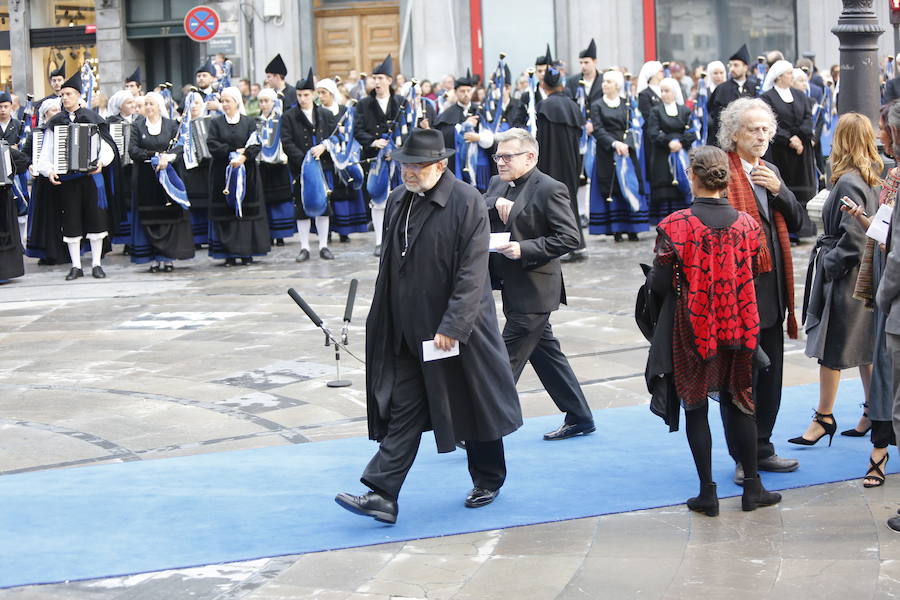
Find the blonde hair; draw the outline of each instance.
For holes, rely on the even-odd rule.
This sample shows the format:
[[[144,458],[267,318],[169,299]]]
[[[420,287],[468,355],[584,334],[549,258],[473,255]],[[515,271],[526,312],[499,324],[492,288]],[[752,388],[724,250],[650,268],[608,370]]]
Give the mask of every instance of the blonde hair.
[[[849,172],[858,171],[866,183],[870,186],[875,186],[881,183],[879,175],[883,167],[883,162],[877,151],[874,130],[870,120],[862,114],[850,112],[841,116],[835,130],[830,158],[832,170],[832,182],[836,182],[840,177]]]

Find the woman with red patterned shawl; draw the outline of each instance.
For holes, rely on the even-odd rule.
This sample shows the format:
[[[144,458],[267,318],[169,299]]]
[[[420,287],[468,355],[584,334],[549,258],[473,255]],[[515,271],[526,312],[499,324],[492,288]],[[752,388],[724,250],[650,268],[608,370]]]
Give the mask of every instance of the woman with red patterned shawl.
[[[761,245],[761,229],[754,218],[733,208],[723,196],[729,182],[729,164],[727,155],[717,147],[703,146],[692,151],[688,173],[695,199],[693,207],[672,213],[659,224],[654,265],[648,279],[651,290],[661,296],[671,293],[676,294],[674,326],[671,340],[675,390],[685,410],[686,433],[700,481],[700,495],[687,501],[688,508],[715,517],[719,509],[711,462],[711,437],[707,414],[709,397],[718,398],[728,421],[726,430],[744,468],[743,510],[749,511],[779,502],[781,495],[764,490],[758,476],[756,452],[757,437],[752,390],[753,359],[758,347],[759,325],[754,279],[758,271],[757,258]]]

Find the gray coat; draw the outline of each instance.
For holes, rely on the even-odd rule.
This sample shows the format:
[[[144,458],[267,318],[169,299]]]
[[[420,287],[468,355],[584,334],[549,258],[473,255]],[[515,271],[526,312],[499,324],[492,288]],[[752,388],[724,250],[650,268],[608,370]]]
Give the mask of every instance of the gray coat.
[[[856,203],[864,206],[867,214],[873,215],[878,205],[878,199],[872,187],[867,184],[856,171],[844,175],[837,181],[823,207],[824,234],[820,235],[812,252],[808,269],[804,303],[804,329],[807,335],[806,355],[818,358],[820,364],[832,369],[843,369],[871,363],[873,350],[873,316],[871,311],[866,310],[864,304],[852,297],[866,241],[865,232],[852,216],[840,210],[842,196],[847,196]]]
[[[888,334],[900,336],[900,250],[896,246],[896,241],[900,239],[900,202],[895,202],[892,217],[888,253],[876,294],[876,302],[879,309],[887,315],[885,329]]]

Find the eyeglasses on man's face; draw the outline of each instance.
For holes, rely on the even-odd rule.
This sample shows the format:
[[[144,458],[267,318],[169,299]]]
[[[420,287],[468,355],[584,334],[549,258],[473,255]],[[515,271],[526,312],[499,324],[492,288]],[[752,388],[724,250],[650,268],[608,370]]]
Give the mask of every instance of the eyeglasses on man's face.
[[[526,153],[527,155],[528,151],[524,151],[520,152],[514,153],[492,154],[492,158],[497,164],[503,163],[507,164],[511,162],[512,158]]]

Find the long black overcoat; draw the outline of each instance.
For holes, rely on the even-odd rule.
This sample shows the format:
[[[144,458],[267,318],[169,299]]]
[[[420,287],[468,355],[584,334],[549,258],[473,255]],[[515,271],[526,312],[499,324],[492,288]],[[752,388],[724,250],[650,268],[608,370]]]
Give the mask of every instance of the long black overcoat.
[[[461,345],[460,356],[422,363],[431,422],[438,452],[452,452],[457,440],[495,441],[522,426],[522,415],[505,345],[500,335],[488,273],[489,223],[484,201],[475,188],[458,180],[450,171],[445,171],[429,199],[418,233],[411,240],[399,272],[404,284],[403,294],[404,312],[415,319],[408,331],[419,341],[431,340],[438,332],[456,339]],[[392,259],[393,244],[406,191],[403,186],[392,191],[387,201],[383,252],[372,305],[366,322],[366,380],[369,435],[371,439],[380,441],[387,433],[393,378],[393,331],[389,266]]]

